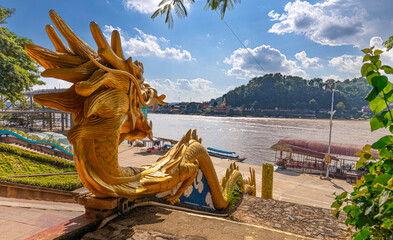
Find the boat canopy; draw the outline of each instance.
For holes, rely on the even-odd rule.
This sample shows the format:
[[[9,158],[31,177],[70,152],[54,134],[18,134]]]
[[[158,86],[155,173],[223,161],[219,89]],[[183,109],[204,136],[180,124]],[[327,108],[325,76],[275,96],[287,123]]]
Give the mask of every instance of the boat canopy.
[[[315,156],[313,157],[323,158],[326,153],[327,155],[328,149],[328,142],[297,139],[288,138],[280,139],[278,143],[274,144],[271,148],[275,150],[279,150],[283,151],[296,153],[306,155]],[[331,143],[330,153],[333,155],[337,155],[355,157],[355,154],[360,151],[364,147],[361,145],[347,144],[337,143]],[[372,150],[371,154],[375,157],[378,157],[378,151]]]
[[[213,151],[226,154],[235,154],[235,152],[231,152],[222,150],[216,149],[209,147],[207,147],[207,150]]]

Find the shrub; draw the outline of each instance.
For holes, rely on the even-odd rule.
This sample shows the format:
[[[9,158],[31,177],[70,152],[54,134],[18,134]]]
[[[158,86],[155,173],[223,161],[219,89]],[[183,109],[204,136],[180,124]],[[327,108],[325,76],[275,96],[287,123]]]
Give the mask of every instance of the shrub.
[[[353,192],[349,194],[344,192],[336,197],[332,205],[334,215],[338,218],[341,211],[345,212],[347,217],[345,224],[355,229],[353,237],[355,240],[362,239],[393,239],[393,142],[393,135],[388,135],[383,137],[373,144],[365,146],[358,154],[360,158],[356,164],[356,168],[365,167],[369,173],[363,176],[354,186]],[[393,68],[387,65],[383,65],[380,59],[381,50],[369,49],[364,49],[365,56],[363,60],[364,63],[361,69],[361,73],[366,78],[369,85],[374,87],[365,98],[374,114],[370,121],[371,132],[381,128],[389,128],[390,132],[393,133],[393,110],[390,109],[389,103],[393,102],[393,95],[392,84],[383,73],[388,74],[393,74]],[[379,150],[379,160],[371,155],[371,148]]]

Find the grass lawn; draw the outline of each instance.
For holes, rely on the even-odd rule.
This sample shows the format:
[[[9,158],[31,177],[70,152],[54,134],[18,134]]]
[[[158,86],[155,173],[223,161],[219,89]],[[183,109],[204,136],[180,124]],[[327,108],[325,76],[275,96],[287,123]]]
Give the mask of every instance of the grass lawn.
[[[11,178],[6,176],[17,175],[24,175],[39,174],[52,173],[75,172],[76,170],[73,163],[66,160],[37,153],[32,152],[12,146],[6,144],[0,143],[0,180],[8,182],[20,183],[28,185],[38,186],[71,191],[83,186],[77,175],[64,175],[29,177]]]

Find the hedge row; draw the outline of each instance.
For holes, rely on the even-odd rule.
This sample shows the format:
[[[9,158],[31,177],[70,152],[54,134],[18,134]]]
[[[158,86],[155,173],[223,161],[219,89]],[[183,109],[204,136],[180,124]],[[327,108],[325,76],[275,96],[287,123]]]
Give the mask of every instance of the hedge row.
[[[52,165],[54,165],[58,167],[63,167],[65,168],[74,167],[74,163],[60,158],[54,157],[49,156],[38,153],[32,152],[13,146],[6,144],[0,143],[0,152],[7,152],[12,154],[19,155],[19,156],[33,160],[44,163],[48,163]]]
[[[76,175],[56,175],[52,176],[46,176],[32,177],[14,178],[10,178],[2,176],[0,176],[0,181],[2,181],[16,183],[29,185],[49,188],[68,191],[72,191],[79,188],[83,187],[83,185],[79,179],[80,178]]]
[[[19,175],[39,174],[44,173],[52,173],[71,172],[75,172],[75,166],[65,167],[59,167],[51,163],[46,163],[22,157],[18,155],[6,152],[0,152],[0,176]]]

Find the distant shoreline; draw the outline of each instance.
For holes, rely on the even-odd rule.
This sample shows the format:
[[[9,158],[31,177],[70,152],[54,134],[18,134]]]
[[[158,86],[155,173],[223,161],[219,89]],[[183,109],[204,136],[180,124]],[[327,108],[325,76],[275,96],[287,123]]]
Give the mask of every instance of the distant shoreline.
[[[254,116],[250,115],[244,116],[237,115],[233,116],[223,115],[213,115],[197,114],[171,113],[152,112],[148,112],[148,114],[155,114],[160,115],[158,114],[167,115],[172,115],[191,116],[214,117],[221,118],[252,118],[261,119],[265,118],[270,119],[292,119],[297,120],[295,119],[304,120],[327,120],[331,119],[329,117],[325,118],[321,118],[301,117],[289,117],[281,116],[277,117],[273,116]],[[368,121],[371,119],[353,119],[337,118],[333,118],[334,121]]]

